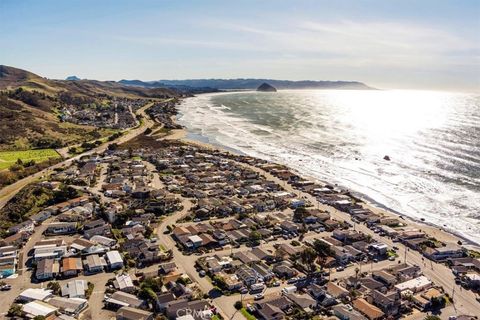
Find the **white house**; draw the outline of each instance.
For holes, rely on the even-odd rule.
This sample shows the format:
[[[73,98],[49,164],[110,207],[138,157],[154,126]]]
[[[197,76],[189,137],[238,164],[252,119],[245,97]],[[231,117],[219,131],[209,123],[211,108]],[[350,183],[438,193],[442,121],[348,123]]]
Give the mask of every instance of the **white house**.
[[[106,254],[106,258],[108,265],[109,268],[112,269],[119,269],[123,267],[124,266],[123,259],[119,252],[115,250],[113,251],[108,251]]]

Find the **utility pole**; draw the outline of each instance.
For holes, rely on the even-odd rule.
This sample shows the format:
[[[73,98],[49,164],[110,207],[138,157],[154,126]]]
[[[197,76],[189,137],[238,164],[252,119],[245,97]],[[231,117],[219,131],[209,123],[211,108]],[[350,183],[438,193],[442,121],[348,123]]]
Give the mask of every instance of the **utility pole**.
[[[454,307],[455,312],[456,312],[456,308],[454,299],[455,291],[455,285],[453,285],[452,298],[451,297],[452,303]]]

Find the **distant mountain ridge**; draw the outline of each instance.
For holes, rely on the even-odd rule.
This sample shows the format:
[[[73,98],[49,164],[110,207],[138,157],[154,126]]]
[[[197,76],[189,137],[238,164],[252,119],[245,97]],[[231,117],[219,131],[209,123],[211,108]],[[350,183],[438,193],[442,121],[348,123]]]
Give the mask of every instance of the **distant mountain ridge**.
[[[183,86],[191,88],[212,88],[220,90],[232,90],[236,89],[245,90],[254,90],[264,83],[268,83],[278,89],[344,89],[367,90],[375,89],[361,82],[355,81],[326,81],[304,80],[297,81],[287,80],[261,79],[252,79],[254,78],[245,79],[239,78],[241,79],[197,79],[175,80],[142,81],[140,80],[121,80],[118,82],[125,85],[147,87],[151,88],[160,87],[165,87],[174,88],[179,86]]]

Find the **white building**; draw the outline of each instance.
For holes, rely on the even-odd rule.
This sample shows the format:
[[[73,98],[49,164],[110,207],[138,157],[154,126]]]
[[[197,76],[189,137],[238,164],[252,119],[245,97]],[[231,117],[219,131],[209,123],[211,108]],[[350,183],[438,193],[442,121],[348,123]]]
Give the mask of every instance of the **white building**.
[[[424,276],[420,276],[420,277],[415,278],[399,284],[395,285],[395,287],[399,292],[403,292],[407,290],[408,290],[414,293],[417,292],[424,290],[430,287],[431,287],[432,283],[428,278]]]
[[[41,316],[48,317],[54,314],[54,313],[59,309],[45,302],[41,301],[33,301],[26,304],[22,306],[22,311],[26,314],[27,318],[34,318],[37,316]]]
[[[106,254],[106,258],[108,265],[109,268],[112,269],[119,269],[123,267],[124,266],[123,259],[119,252],[115,250],[113,251],[108,251]]]

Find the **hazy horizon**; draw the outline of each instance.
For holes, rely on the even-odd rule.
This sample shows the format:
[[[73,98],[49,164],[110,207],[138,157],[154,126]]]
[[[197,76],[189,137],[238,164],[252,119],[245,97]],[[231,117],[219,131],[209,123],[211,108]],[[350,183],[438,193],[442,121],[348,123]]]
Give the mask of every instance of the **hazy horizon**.
[[[101,80],[137,79],[145,81],[187,79],[211,79],[260,78],[286,80],[303,80],[358,81],[379,89],[417,89],[463,91],[480,91],[480,2],[476,1],[381,1],[377,0],[328,2],[307,0],[295,2],[277,1],[258,2],[250,0],[233,3],[218,1],[187,1],[181,2],[155,1],[56,1],[17,1],[5,0],[0,2],[0,39],[5,49],[0,51],[0,63],[27,70],[49,78],[61,79],[73,75],[83,78]]]

